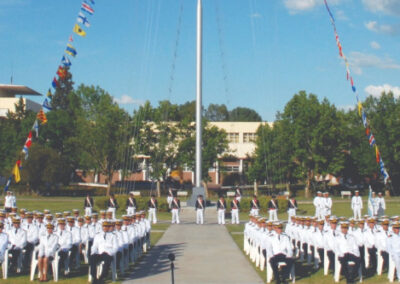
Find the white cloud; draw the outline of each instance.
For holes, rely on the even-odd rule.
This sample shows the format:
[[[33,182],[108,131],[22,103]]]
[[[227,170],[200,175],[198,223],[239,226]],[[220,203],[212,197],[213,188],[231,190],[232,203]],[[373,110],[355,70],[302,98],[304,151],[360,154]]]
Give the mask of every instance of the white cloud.
[[[400,28],[399,26],[380,24],[376,21],[370,21],[366,23],[365,22],[365,27],[369,30],[377,33],[394,35],[399,33],[400,32]]]
[[[131,104],[142,105],[145,103],[141,100],[136,100],[131,97],[127,95],[122,95],[122,97],[120,98],[114,98],[114,101],[119,104],[122,105]]]
[[[400,87],[396,86],[392,86],[388,84],[383,84],[385,85],[379,86],[370,85],[365,88],[365,92],[369,95],[371,95],[377,97],[382,96],[380,95],[384,92],[387,93],[392,92],[395,97],[400,97]]]
[[[337,10],[335,17],[335,19],[341,20],[344,21],[350,20],[349,19],[345,13],[345,12],[341,10]]]
[[[387,14],[400,16],[400,1],[398,0],[362,0],[363,3],[366,8],[370,11],[375,13],[377,12],[381,12]]]
[[[372,54],[368,54],[360,52],[351,52],[348,58],[353,71],[357,74],[362,74],[362,73],[363,68],[367,68],[390,69],[400,69],[400,65],[393,60],[393,59],[388,57],[382,58]]]
[[[380,44],[378,42],[374,41],[370,42],[370,44],[371,48],[376,49],[376,50],[381,48]]]
[[[324,0],[283,0],[285,6],[289,11],[289,13],[294,14],[295,14],[299,12],[308,11],[313,9],[317,6],[324,4]],[[333,0],[328,4],[332,5],[336,5],[342,0]]]

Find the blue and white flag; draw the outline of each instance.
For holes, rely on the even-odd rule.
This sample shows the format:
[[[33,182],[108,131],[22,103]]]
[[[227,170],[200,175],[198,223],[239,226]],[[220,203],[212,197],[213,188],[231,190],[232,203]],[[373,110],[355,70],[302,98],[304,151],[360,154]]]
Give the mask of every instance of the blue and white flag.
[[[372,217],[373,215],[374,210],[373,209],[372,191],[371,185],[370,187],[369,185],[369,190],[368,205],[368,215]]]
[[[78,22],[83,24],[84,26],[89,27],[90,27],[90,24],[86,16],[81,12],[79,12],[77,20]]]
[[[10,177],[7,181],[6,185],[5,186],[4,191],[7,192],[11,183],[12,179],[12,177]]]
[[[48,110],[52,110],[52,108],[49,102],[48,101],[47,97],[44,101],[42,106]]]
[[[72,66],[71,65],[71,63],[68,57],[64,55],[62,58],[62,60],[61,60],[63,65],[66,67]]]
[[[32,128],[32,130],[34,130],[36,134],[36,138],[38,138],[39,134],[39,125],[37,120],[36,119]]]

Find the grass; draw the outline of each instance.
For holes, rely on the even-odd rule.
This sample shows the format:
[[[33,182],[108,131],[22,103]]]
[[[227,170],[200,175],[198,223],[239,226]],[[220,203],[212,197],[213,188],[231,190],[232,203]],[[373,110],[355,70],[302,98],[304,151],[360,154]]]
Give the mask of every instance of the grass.
[[[307,264],[296,261],[296,267],[295,271],[296,275],[296,282],[303,283],[313,283],[317,284],[334,283],[332,273],[324,277],[322,269],[315,271],[313,270],[312,266],[308,266]],[[242,233],[244,229],[244,224],[237,225],[227,224],[226,227],[232,238],[244,254],[243,247],[243,239],[244,237]],[[353,213],[350,207],[350,200],[334,203],[332,210],[332,214],[338,216],[351,217]],[[386,213],[388,216],[400,214],[400,203],[398,199],[393,199],[386,203],[387,208]],[[314,215],[315,210],[313,204],[299,204],[299,209],[297,213],[299,215]],[[388,283],[387,274],[384,272],[382,276],[374,276],[363,279],[363,282],[368,283]],[[266,280],[266,272],[256,268],[255,264],[251,262],[247,255],[246,257],[249,261],[255,270],[264,281]],[[243,211],[240,215],[241,221],[248,220],[248,213]],[[287,212],[277,214],[280,220],[287,220]],[[363,215],[367,213],[366,204],[366,200],[364,203]],[[342,275],[340,283],[345,283],[345,279]]]
[[[70,211],[73,209],[82,209],[81,214],[85,213],[82,208],[83,202],[83,197],[34,197],[24,196],[22,197],[17,197],[17,206],[20,208],[25,208],[28,210],[38,210],[43,211],[44,209],[48,209],[53,213],[57,212]],[[80,269],[76,271],[72,270],[70,275],[66,277],[61,273],[59,276],[59,283],[70,283],[79,284],[88,283],[88,265],[81,263]],[[155,245],[163,235],[170,225],[170,222],[163,222],[152,225],[152,230],[157,231],[151,233],[151,246]],[[40,283],[39,281],[30,282],[28,272],[26,272],[22,275],[18,275],[14,273],[8,273],[8,280],[0,280],[1,283],[13,284]],[[161,221],[170,220],[170,213],[164,212],[159,212],[156,217]],[[115,283],[121,283],[128,278],[120,277],[119,275],[119,280]],[[124,275],[127,277],[133,268],[132,264],[129,269]],[[111,278],[106,281],[111,283]],[[117,214],[118,218],[122,214]],[[52,279],[50,274],[48,279]]]

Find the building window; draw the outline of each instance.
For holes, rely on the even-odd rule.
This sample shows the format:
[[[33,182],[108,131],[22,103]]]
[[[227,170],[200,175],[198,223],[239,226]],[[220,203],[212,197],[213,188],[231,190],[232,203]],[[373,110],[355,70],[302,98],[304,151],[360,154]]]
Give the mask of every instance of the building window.
[[[239,166],[223,166],[222,168],[221,166],[221,171],[224,172],[239,172]]]
[[[229,143],[239,143],[239,133],[227,133],[227,138]]]
[[[257,138],[257,134],[255,133],[244,133],[243,136],[243,142],[246,143],[255,142]]]

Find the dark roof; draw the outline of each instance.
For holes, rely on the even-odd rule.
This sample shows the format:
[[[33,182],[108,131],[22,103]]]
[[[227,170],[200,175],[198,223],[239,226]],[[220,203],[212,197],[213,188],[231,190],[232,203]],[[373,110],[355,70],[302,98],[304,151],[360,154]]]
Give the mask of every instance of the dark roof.
[[[17,95],[27,95],[42,96],[41,94],[35,91],[28,87],[19,85],[10,85],[0,84],[0,97],[14,97]]]

